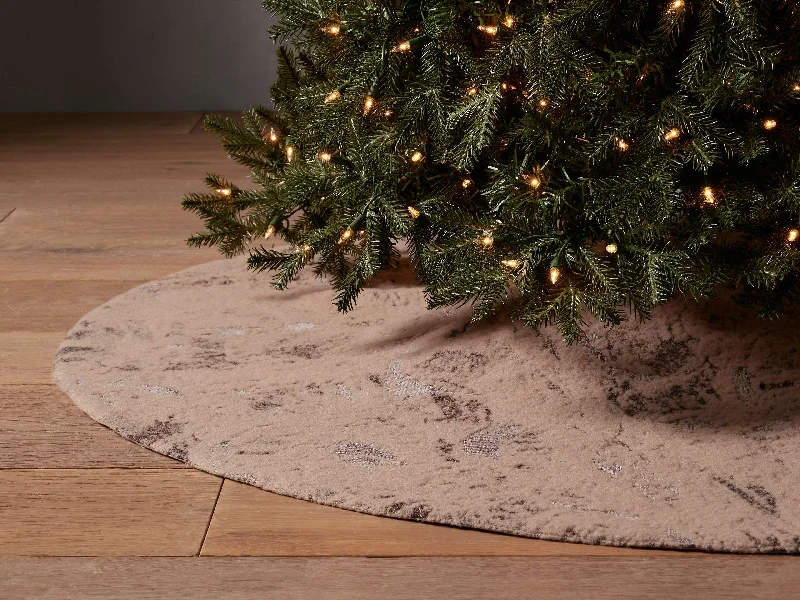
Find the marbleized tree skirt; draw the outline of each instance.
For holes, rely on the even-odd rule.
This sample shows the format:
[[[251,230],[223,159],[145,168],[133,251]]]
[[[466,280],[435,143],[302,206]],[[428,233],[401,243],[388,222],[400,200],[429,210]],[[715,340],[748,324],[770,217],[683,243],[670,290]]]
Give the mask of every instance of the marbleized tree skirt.
[[[490,530],[550,540],[628,546],[747,552],[800,552],[800,315],[765,323],[723,299],[712,307],[675,301],[657,310],[650,323],[628,322],[611,331],[592,325],[587,340],[567,348],[552,327],[536,332],[502,318],[473,326],[466,310],[425,311],[423,295],[407,268],[385,276],[362,295],[354,312],[337,315],[328,284],[306,273],[284,293],[271,289],[268,275],[247,272],[243,259],[208,263],[137,287],[90,312],[74,326],[60,348],[54,368],[55,380],[87,414],[133,441],[205,471],[285,495],[372,514]]]

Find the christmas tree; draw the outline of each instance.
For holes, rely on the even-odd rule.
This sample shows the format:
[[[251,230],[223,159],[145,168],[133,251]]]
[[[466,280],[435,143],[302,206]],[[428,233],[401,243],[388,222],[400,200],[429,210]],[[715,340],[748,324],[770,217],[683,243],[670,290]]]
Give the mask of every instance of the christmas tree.
[[[737,287],[739,298],[767,317],[779,314],[800,293],[800,6],[797,2],[758,0],[264,0],[264,7],[280,17],[271,32],[278,43],[279,74],[272,91],[273,108],[247,109],[240,123],[210,116],[205,126],[220,135],[229,157],[250,168],[256,189],[243,189],[215,174],[206,178],[211,192],[186,196],[183,207],[202,216],[207,229],[189,239],[191,245],[217,245],[226,256],[249,251],[249,268],[274,271],[274,286],[284,289],[306,265],[331,278],[339,310],[352,310],[359,293],[378,272],[398,264],[400,244],[406,246],[430,307],[471,304],[477,320],[507,304],[529,326],[556,323],[568,343],[581,335],[586,313],[612,326],[630,312],[642,318],[677,293],[709,298],[720,287]],[[259,239],[281,236],[294,251],[265,249]]]

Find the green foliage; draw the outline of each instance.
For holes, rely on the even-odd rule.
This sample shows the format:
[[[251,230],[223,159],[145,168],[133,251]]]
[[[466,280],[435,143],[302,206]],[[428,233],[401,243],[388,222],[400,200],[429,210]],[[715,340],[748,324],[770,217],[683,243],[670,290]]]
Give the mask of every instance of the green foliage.
[[[407,248],[430,307],[470,304],[477,320],[508,304],[528,326],[556,325],[568,343],[580,338],[588,314],[610,326],[622,322],[626,308],[642,319],[677,293],[709,298],[719,286],[738,286],[742,302],[773,318],[800,296],[800,241],[789,234],[800,222],[800,10],[795,2],[738,0],[358,0],[264,0],[264,7],[281,18],[271,32],[278,42],[278,79],[272,90],[273,107],[246,110],[240,123],[210,116],[205,126],[219,135],[230,158],[249,168],[258,190],[244,190],[217,176],[208,176],[209,194],[188,194],[183,205],[203,218],[207,229],[189,239],[191,245],[217,245],[226,256],[249,251],[249,268],[275,273],[274,285],[283,290],[306,265],[331,278],[339,310],[352,310],[360,292],[378,272],[396,265],[399,246]],[[264,249],[257,240],[274,233],[296,249],[287,253]]]

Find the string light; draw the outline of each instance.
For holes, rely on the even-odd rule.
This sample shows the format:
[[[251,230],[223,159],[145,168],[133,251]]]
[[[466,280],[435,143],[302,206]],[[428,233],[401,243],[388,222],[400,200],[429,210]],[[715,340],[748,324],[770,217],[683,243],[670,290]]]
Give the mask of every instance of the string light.
[[[219,188],[215,190],[220,196],[227,198],[231,196],[233,191],[229,188]]]
[[[674,0],[671,5],[672,10],[676,11],[681,9],[685,6],[684,0]]]
[[[275,128],[271,129],[270,128],[269,139],[272,143],[274,143],[278,141],[278,137],[274,129]]]
[[[486,234],[480,239],[480,243],[486,248],[492,247],[494,242],[493,238],[490,234]]]
[[[392,116],[393,114],[394,113],[390,110],[388,109],[383,112],[384,116],[387,117],[387,118]]]
[[[706,187],[703,189],[704,203],[714,204],[716,200],[713,191],[712,187]]]
[[[420,216],[421,212],[414,207],[413,206],[409,206],[408,205],[407,210],[412,218],[416,219]]]
[[[796,92],[800,92],[800,83],[795,83],[792,88],[793,91]]]
[[[290,162],[292,161],[294,154],[294,148],[291,146],[287,146],[285,151],[286,153],[287,161]]]
[[[307,254],[312,251],[312,246],[306,243],[301,247],[298,248],[298,251],[302,252],[303,254]]]
[[[552,284],[555,285],[559,279],[561,275],[561,274],[560,270],[556,267],[554,267],[550,269],[549,274],[549,278]]]
[[[471,179],[467,178],[466,178],[464,179],[463,179],[461,184],[462,186],[462,188],[466,189],[470,187],[472,184],[473,183]]]
[[[497,26],[489,25],[481,25],[476,28],[481,31],[489,35],[494,35],[498,32],[498,28]]]
[[[424,156],[421,151],[416,151],[411,155],[410,159],[412,162],[417,163],[423,160]]]
[[[264,238],[267,239],[273,235],[275,233],[276,229],[273,225],[269,225],[264,235]]]
[[[515,24],[515,20],[513,16],[510,15],[505,18],[504,23],[508,28],[512,28]]]
[[[628,150],[629,149],[629,145],[625,140],[618,138],[616,138],[616,142],[619,149],[619,150],[624,152]]]
[[[325,97],[324,103],[331,103],[335,101],[341,97],[341,93],[337,90],[335,90],[331,92]]]
[[[529,186],[535,189],[538,189],[541,185],[541,179],[534,175],[532,175],[527,177],[527,182]]]
[[[333,24],[328,27],[329,28],[323,29],[323,30],[334,36],[339,34],[340,32],[340,26],[337,24]]]
[[[393,48],[392,52],[400,53],[401,52],[406,52],[410,50],[411,49],[411,45],[409,41],[402,41]]]
[[[353,233],[353,232],[352,228],[348,227],[342,234],[338,242],[339,244],[343,244],[344,243],[352,237]]]
[[[787,238],[789,242],[793,242],[800,238],[800,231],[797,229],[793,229],[788,232]]]
[[[518,260],[514,259],[507,259],[509,260],[505,260],[501,261],[503,265],[504,265],[512,269],[514,269],[518,268],[521,264],[522,263]]]
[[[613,243],[609,243],[605,248],[607,253],[612,255],[617,253],[618,252],[618,248],[617,244]]]
[[[777,121],[773,119],[768,119],[763,122],[763,126],[765,130],[770,130],[774,129],[777,125]]]
[[[324,162],[328,162],[330,161],[332,157],[330,153],[326,152],[321,152],[318,156],[319,159]]]
[[[540,99],[538,103],[538,104],[541,108],[545,108],[548,106],[549,102],[545,99]]]
[[[665,141],[671,141],[677,138],[681,135],[681,131],[677,128],[673,128],[671,129],[665,133],[664,138]]]
[[[472,86],[466,91],[467,95],[472,96],[476,95],[478,93],[478,89],[476,86]]]
[[[371,96],[367,96],[364,102],[363,113],[365,116],[371,111],[374,106],[375,102],[375,99]]]
[[[509,86],[508,85],[506,82],[503,82],[501,85],[501,89],[505,91],[506,90],[507,90]]]

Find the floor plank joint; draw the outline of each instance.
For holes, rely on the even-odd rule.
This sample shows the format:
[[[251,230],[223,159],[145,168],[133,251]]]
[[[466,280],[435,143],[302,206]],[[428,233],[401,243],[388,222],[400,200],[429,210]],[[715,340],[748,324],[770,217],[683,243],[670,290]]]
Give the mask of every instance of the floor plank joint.
[[[16,209],[16,207],[14,207],[4,214],[2,213],[5,211],[0,211],[0,224],[2,224]]]

